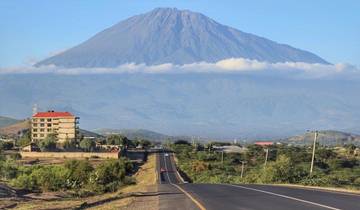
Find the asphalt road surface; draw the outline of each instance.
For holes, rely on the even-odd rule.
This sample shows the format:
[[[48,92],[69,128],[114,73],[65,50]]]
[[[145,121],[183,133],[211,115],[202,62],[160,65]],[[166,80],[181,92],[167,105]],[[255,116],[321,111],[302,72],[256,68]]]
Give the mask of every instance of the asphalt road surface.
[[[183,183],[176,170],[172,154],[165,155],[165,153],[160,153],[158,157],[159,184],[159,190],[162,192],[160,198],[160,209],[190,209],[229,210],[233,209],[250,210],[285,210],[289,209],[294,210],[308,210],[327,209],[360,210],[360,195],[356,194],[326,191],[324,190],[306,189],[293,187],[273,186],[267,185],[240,185],[218,184],[193,184]]]

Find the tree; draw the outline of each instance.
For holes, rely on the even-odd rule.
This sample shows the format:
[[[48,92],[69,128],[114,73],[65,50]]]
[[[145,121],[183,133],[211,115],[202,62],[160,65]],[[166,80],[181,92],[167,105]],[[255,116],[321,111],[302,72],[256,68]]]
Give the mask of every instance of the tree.
[[[96,168],[94,173],[92,173],[91,181],[93,185],[93,190],[96,191],[105,192],[112,191],[116,191],[120,185],[125,184],[126,179],[126,174],[132,170],[133,165],[129,161],[122,159],[118,160],[110,159],[103,162]]]
[[[126,136],[121,135],[117,135],[118,134],[114,135],[111,135],[107,137],[107,144],[114,145],[120,145],[126,147],[129,145],[129,141]]]
[[[17,144],[21,147],[23,147],[29,145],[31,141],[31,134],[30,130],[29,130],[25,132],[24,135],[23,134],[17,142]]]
[[[52,151],[56,150],[56,144],[57,138],[55,134],[49,134],[45,139],[40,141],[39,143],[39,147],[41,151]]]
[[[96,145],[95,141],[94,141],[90,139],[83,139],[80,143],[80,148],[87,152],[91,152],[95,151],[96,147]]]
[[[66,151],[71,151],[76,149],[76,144],[75,140],[70,140],[68,139],[64,142],[63,147]]]

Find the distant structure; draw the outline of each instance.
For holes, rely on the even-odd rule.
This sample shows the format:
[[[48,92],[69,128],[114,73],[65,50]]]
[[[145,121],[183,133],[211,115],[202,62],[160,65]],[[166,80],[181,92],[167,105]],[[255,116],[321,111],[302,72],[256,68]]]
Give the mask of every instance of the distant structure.
[[[60,144],[67,140],[71,140],[76,139],[78,131],[78,123],[79,118],[68,112],[61,112],[49,111],[47,112],[37,112],[32,116],[31,125],[32,137],[31,135],[32,142],[34,142],[45,139],[49,134],[55,134]]]
[[[254,143],[255,145],[264,146],[269,146],[274,145],[274,142],[268,141],[259,141]]]
[[[34,116],[38,111],[38,108],[36,103],[35,105],[34,103],[32,111],[33,113]]]

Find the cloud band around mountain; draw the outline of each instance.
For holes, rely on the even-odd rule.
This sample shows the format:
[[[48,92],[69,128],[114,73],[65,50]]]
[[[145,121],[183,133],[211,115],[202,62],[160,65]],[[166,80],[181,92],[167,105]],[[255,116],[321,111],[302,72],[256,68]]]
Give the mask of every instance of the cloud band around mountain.
[[[114,68],[65,68],[54,66],[55,65],[36,67],[32,66],[22,67],[10,67],[0,68],[0,74],[42,74],[46,73],[70,75],[91,74],[112,74],[135,73],[161,74],[198,73],[236,73],[269,72],[278,74],[297,75],[308,77],[322,77],[346,74],[359,74],[360,72],[356,67],[348,64],[338,63],[340,64],[326,64],[295,62],[272,63],[242,58],[230,58],[213,63],[201,62],[189,64],[179,65],[168,63],[156,65],[136,64],[134,63],[124,64]]]

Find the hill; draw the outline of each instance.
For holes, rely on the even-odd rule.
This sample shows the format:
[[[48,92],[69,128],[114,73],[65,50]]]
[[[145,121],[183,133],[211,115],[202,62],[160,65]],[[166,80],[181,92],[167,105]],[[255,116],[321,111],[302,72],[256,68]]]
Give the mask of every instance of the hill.
[[[104,135],[116,134],[120,134],[125,136],[130,139],[135,139],[137,138],[150,140],[155,141],[163,141],[167,139],[172,139],[173,137],[163,134],[148,130],[142,129],[99,129],[95,131]]]
[[[255,59],[259,61],[266,61],[274,63],[279,62],[329,63],[313,53],[298,49],[284,44],[280,44],[265,38],[241,31],[221,24],[202,14],[186,10],[179,10],[175,8],[157,8],[147,13],[134,16],[127,19],[97,34],[86,41],[66,51],[37,63],[36,66],[53,65],[69,68],[86,67],[116,67],[122,64],[131,63],[144,63],[150,65],[167,63],[180,64],[186,64],[205,61],[206,62],[215,62],[229,58],[242,58]]]
[[[17,121],[16,123],[3,127],[0,128],[0,134],[3,135],[11,137],[16,137],[20,134],[30,129],[30,121],[28,120],[23,120],[21,121]]]
[[[0,116],[0,128],[3,127],[5,127],[12,124],[19,122],[20,121],[12,118]]]
[[[103,136],[95,132],[90,131],[82,129],[79,130],[80,135],[81,135],[85,137],[101,138],[103,137]]]
[[[325,145],[334,146],[350,144],[354,144],[360,146],[360,135],[349,133],[339,131],[329,130],[319,131],[318,141],[320,144]],[[304,134],[288,138],[285,142],[298,145],[311,144],[312,144],[314,139],[314,134],[312,133],[306,133]]]

